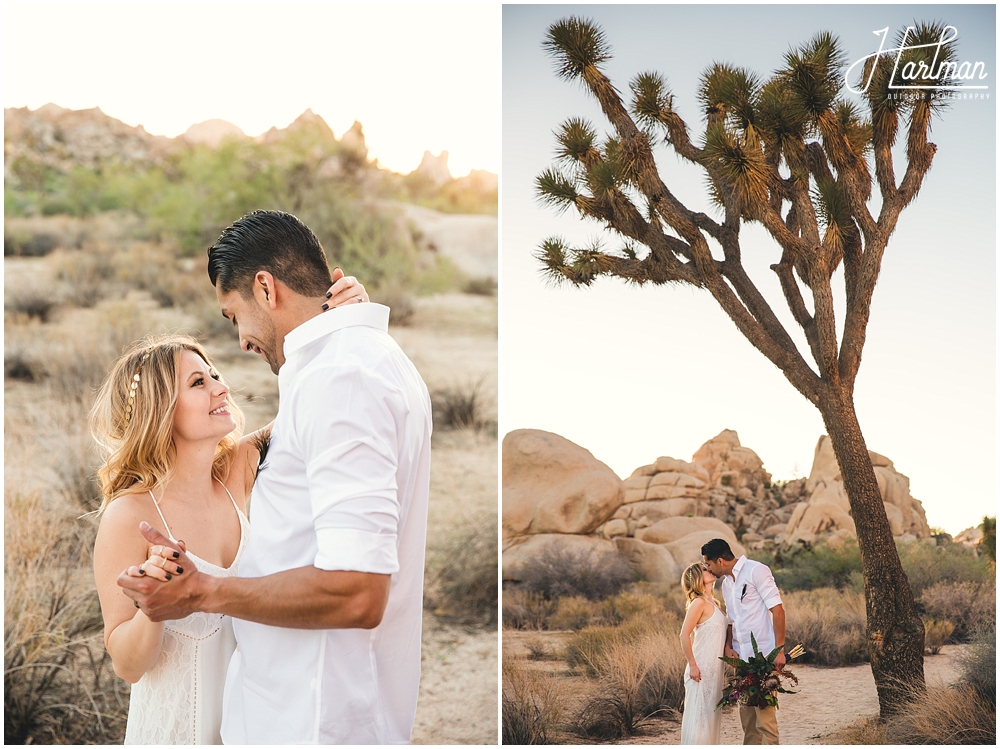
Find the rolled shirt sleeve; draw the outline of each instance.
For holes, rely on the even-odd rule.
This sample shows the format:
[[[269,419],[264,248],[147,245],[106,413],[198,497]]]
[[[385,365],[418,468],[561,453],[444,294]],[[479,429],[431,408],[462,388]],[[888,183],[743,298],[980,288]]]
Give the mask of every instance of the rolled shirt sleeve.
[[[392,574],[400,570],[397,555],[397,533],[400,514],[396,478],[398,465],[397,432],[392,402],[398,393],[375,373],[357,367],[321,367],[304,374],[297,390],[295,408],[309,417],[295,420],[305,428],[298,436],[307,470],[309,492],[318,549],[313,565],[320,569]],[[328,396],[334,391],[343,398],[334,403]]]
[[[760,565],[753,570],[753,582],[761,599],[764,603],[766,608],[770,609],[777,605],[782,604],[782,600],[770,569],[764,565]]]

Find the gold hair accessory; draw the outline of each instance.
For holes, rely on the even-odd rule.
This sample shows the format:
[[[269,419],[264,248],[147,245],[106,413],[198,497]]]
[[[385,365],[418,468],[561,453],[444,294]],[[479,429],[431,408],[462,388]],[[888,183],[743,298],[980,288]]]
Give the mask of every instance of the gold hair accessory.
[[[146,352],[141,359],[136,373],[133,377],[125,412],[126,427],[130,422],[131,416],[133,414],[138,385],[141,380],[141,373],[142,367],[150,355],[150,352]]]

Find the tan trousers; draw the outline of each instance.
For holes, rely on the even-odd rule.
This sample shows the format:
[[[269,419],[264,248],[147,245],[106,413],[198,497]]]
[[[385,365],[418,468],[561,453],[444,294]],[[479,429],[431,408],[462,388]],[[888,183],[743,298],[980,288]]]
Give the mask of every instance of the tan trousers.
[[[779,745],[779,735],[775,707],[761,708],[740,706],[740,716],[744,734],[744,745]]]

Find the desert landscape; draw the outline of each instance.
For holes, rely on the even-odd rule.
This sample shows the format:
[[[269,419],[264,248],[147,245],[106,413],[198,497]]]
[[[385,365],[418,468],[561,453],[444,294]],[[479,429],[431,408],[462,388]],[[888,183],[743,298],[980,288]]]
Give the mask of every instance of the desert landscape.
[[[954,537],[927,525],[920,501],[910,496],[908,480],[887,457],[871,453],[900,556],[924,624],[926,694],[912,702],[897,720],[883,723],[867,645],[864,585],[856,533],[837,465],[825,435],[817,441],[811,474],[788,481],[775,481],[753,449],[741,444],[736,433],[727,429],[698,448],[689,460],[662,455],[623,480],[586,449],[550,432],[522,428],[506,434],[503,444],[502,508],[503,578],[503,730],[505,743],[566,743],[679,744],[686,660],[678,637],[685,611],[680,572],[701,559],[701,545],[713,538],[725,538],[735,553],[768,564],[782,595],[789,646],[803,644],[807,654],[787,667],[800,679],[794,695],[780,695],[779,725],[783,744],[991,743],[995,732],[995,544],[992,517]],[[743,743],[738,711],[724,710],[720,742]]]
[[[250,192],[228,200],[232,221],[257,202],[297,201],[302,219],[312,221],[332,260],[366,284],[372,299],[391,306],[390,332],[417,366],[432,394],[435,424],[428,528],[421,689],[412,742],[424,744],[490,744],[496,742],[498,693],[497,584],[497,417],[496,176],[480,173],[459,181],[439,169],[431,174],[395,175],[366,161],[360,124],[338,139],[320,119],[308,112],[285,131],[272,131],[256,142],[216,122],[192,130],[185,139],[154,138],[94,111],[74,112],[54,107],[8,112],[4,286],[5,312],[5,743],[121,743],[128,703],[128,684],[113,675],[104,645],[90,559],[99,491],[93,481],[96,457],[86,423],[94,392],[120,350],[150,332],[186,331],[204,343],[233,390],[251,430],[270,421],[277,411],[277,381],[263,361],[240,350],[232,327],[220,314],[201,254],[228,221],[215,225],[218,206],[200,209],[213,179]],[[136,182],[162,179],[174,193],[169,202],[124,205],[119,198],[137,199]],[[285,176],[257,193],[239,181],[267,161]]]

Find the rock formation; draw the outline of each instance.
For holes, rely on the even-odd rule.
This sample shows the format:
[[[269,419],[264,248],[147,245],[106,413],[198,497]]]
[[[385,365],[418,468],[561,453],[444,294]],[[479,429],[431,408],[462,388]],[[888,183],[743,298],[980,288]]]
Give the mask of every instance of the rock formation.
[[[805,485],[806,500],[798,504],[788,522],[782,542],[787,546],[797,543],[813,543],[825,534],[841,531],[856,537],[856,528],[850,513],[850,505],[830,440],[825,434],[819,440],[816,447],[813,466]],[[909,494],[909,478],[895,470],[891,460],[873,451],[869,451],[892,533],[897,537],[915,539],[930,538],[930,531],[922,505]]]
[[[183,134],[182,138],[191,144],[204,144],[216,149],[224,139],[230,138],[247,139],[247,135],[237,126],[222,119],[212,119],[193,125]]]
[[[678,583],[682,569],[701,558],[700,546],[715,537],[727,539],[736,554],[827,539],[833,546],[857,537],[849,505],[829,439],[824,435],[818,442],[810,477],[775,485],[756,452],[740,444],[737,433],[727,429],[701,446],[689,462],[665,456],[638,468],[624,482],[586,450],[550,432],[519,430],[509,433],[503,441],[503,566],[505,579],[516,579],[516,569],[545,548],[555,546],[577,553],[599,555],[617,551],[646,581]],[[908,478],[896,471],[891,461],[872,451],[871,456],[893,533],[898,538],[922,539],[931,537],[921,503],[910,496]]]
[[[425,151],[420,164],[414,173],[426,179],[436,186],[440,186],[445,184],[451,180],[452,176],[448,167],[448,151],[442,151],[439,156],[435,156],[429,151]]]

